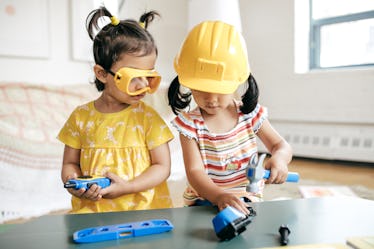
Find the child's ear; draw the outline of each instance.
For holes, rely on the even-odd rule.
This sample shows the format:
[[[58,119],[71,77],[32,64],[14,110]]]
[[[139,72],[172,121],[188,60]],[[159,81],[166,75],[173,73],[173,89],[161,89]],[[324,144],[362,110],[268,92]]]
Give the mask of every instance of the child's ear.
[[[109,74],[107,72],[103,67],[97,64],[95,64],[93,69],[97,79],[101,81],[101,82],[105,84],[106,82],[107,84],[107,78]]]

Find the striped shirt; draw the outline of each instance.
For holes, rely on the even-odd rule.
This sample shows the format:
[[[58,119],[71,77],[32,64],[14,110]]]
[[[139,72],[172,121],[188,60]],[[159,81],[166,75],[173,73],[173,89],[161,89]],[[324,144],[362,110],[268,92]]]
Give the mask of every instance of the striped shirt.
[[[248,181],[246,177],[246,169],[250,160],[257,160],[257,151],[256,134],[263,122],[267,117],[267,109],[258,104],[254,110],[248,114],[243,114],[240,110],[241,102],[235,101],[238,117],[237,125],[231,130],[225,133],[219,134],[211,133],[205,123],[199,108],[197,108],[188,113],[182,112],[172,121],[172,125],[182,134],[187,137],[195,140],[198,144],[206,173],[216,185],[240,197],[246,197],[254,200],[253,196],[258,196],[261,200],[264,181],[259,182],[261,191],[258,193],[247,193],[246,188]],[[189,185],[184,193],[184,200],[187,205],[192,205],[200,195]]]

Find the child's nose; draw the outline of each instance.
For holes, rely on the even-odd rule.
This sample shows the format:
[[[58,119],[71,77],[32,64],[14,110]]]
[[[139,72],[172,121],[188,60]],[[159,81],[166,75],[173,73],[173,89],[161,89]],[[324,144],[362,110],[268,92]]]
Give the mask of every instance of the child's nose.
[[[211,102],[215,102],[217,100],[217,96],[219,95],[212,93],[206,93],[205,98],[206,101]]]
[[[141,89],[147,87],[149,83],[148,82],[147,77],[138,77],[137,79],[136,90]]]

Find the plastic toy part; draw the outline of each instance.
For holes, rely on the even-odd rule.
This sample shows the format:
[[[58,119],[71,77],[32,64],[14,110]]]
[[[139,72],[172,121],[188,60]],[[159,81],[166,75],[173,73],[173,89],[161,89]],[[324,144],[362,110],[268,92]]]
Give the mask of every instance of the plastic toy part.
[[[215,232],[217,236],[221,240],[230,240],[240,234],[246,230],[246,226],[251,223],[256,213],[251,207],[248,207],[250,214],[246,215],[234,208],[229,206],[218,213],[212,220]]]
[[[296,172],[288,172],[287,179],[286,177],[286,182],[298,182],[299,180],[299,174]],[[264,179],[268,179],[270,176],[270,170],[264,170],[264,174],[263,177]]]
[[[287,245],[289,241],[289,238],[288,237],[291,232],[290,231],[290,230],[287,225],[282,224],[279,229],[280,237],[280,242],[282,246]]]
[[[299,180],[299,174],[296,172],[288,172],[287,179],[286,177],[286,182],[298,182]],[[257,169],[252,168],[248,168],[247,175],[248,179],[251,179],[254,174],[254,171]],[[270,177],[270,170],[262,170],[262,178],[267,179]]]
[[[88,228],[77,231],[73,234],[73,238],[74,242],[79,243],[89,243],[110,240],[123,239],[127,238],[143,236],[160,233],[167,232],[173,229],[174,227],[170,221],[166,220],[148,220],[146,221],[113,225]]]
[[[109,186],[111,182],[109,178],[103,177],[83,176],[82,176],[75,179],[71,179],[67,181],[64,185],[64,188],[72,188],[79,189],[83,188],[87,190],[88,189],[93,185],[95,184],[101,187],[101,188],[105,188]]]
[[[127,94],[131,96],[135,96],[146,92],[153,93],[156,91],[161,81],[161,76],[154,70],[143,70],[125,67],[119,69],[116,73],[111,72],[113,71],[108,70],[108,72],[114,76],[114,80],[116,85],[118,89]],[[148,82],[148,86],[138,90],[134,91],[130,91],[129,86],[135,78],[145,78]]]
[[[258,160],[252,161],[249,164],[246,170],[246,174],[247,178],[250,182],[250,183],[247,187],[247,191],[250,192],[255,192],[255,193],[259,191],[259,188],[257,183],[262,179],[268,179],[270,176],[271,171],[264,169],[263,165],[266,155],[267,154],[261,154]],[[299,180],[299,174],[296,172],[288,172],[287,178],[286,181],[289,182],[298,182]]]

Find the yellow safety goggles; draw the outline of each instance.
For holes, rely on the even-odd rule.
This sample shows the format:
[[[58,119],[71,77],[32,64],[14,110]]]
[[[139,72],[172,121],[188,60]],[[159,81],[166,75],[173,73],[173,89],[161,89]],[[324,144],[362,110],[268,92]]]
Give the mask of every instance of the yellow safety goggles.
[[[106,71],[113,75],[115,83],[118,89],[127,94],[131,96],[135,96],[146,92],[153,93],[156,91],[161,81],[161,76],[154,70],[144,70],[125,67],[121,68],[115,73],[109,70]],[[130,84],[134,79],[139,77],[143,77],[147,79],[149,85],[145,87],[136,91],[130,91],[129,88]]]

